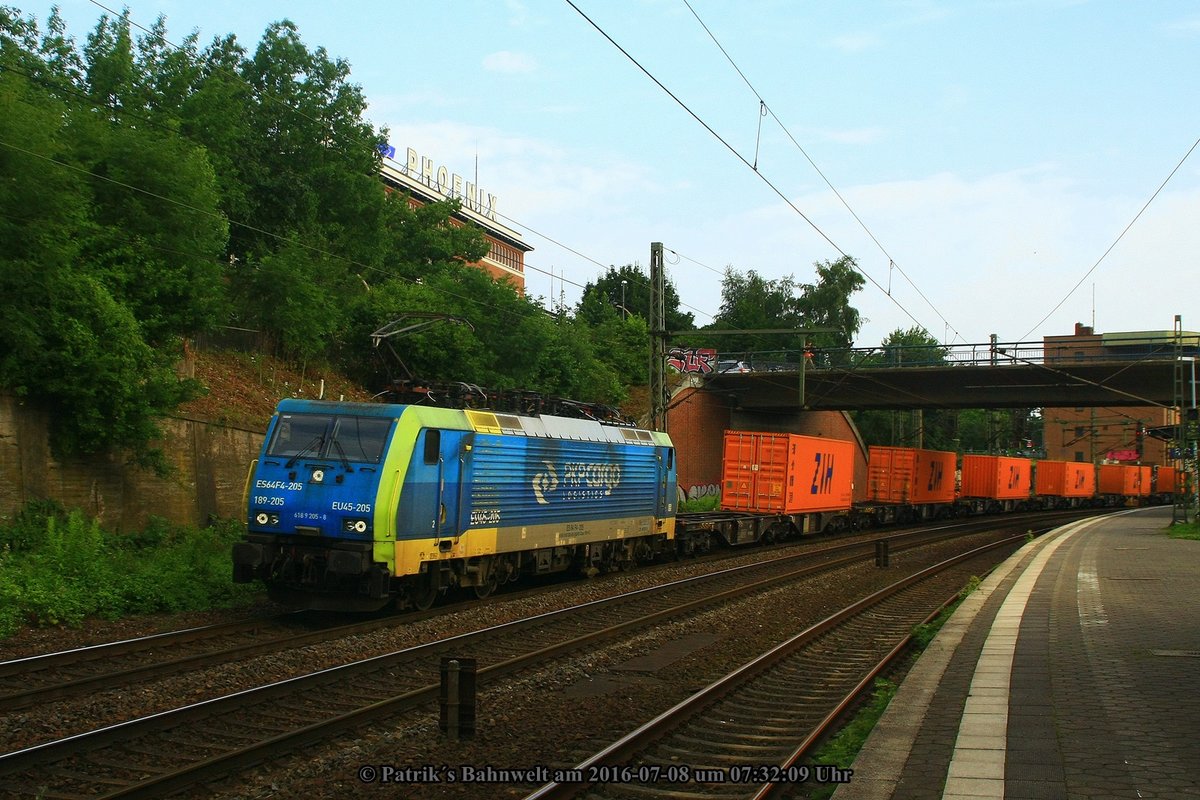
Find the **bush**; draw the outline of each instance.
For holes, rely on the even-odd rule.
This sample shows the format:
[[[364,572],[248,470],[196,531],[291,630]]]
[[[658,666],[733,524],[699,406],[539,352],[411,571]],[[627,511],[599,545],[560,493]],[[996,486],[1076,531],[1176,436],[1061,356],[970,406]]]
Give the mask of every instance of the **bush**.
[[[55,500],[35,500],[29,502],[9,523],[0,528],[0,550],[5,549],[22,552],[29,551],[41,545],[44,539],[49,519],[55,519],[61,522],[66,520],[66,510]]]
[[[704,512],[716,510],[720,502],[720,495],[708,495],[700,498],[683,500],[679,504],[679,511],[687,513],[694,512]]]
[[[110,534],[77,510],[61,516],[28,506],[9,527],[0,530],[0,566],[0,637],[11,635],[23,625],[77,625],[89,616],[114,618],[132,614],[202,610],[246,604],[258,594],[257,587],[233,584],[230,562],[231,545],[240,537],[240,524],[231,521],[203,529],[187,528],[154,518],[141,533],[126,536]],[[43,519],[40,529],[29,520]]]

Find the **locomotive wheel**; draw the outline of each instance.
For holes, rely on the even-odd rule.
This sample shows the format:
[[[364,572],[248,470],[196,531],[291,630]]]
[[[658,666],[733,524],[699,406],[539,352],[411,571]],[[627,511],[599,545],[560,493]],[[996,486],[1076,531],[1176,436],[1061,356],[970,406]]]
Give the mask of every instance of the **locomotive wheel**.
[[[407,588],[408,592],[408,599],[415,609],[419,611],[425,611],[432,607],[437,598],[439,593],[438,589],[428,575],[418,575],[410,578]]]

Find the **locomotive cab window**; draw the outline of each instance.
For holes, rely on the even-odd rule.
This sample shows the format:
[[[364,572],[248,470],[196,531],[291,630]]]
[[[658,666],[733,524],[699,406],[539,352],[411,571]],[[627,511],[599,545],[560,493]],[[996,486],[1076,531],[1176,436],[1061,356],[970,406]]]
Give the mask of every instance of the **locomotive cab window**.
[[[424,450],[424,464],[437,464],[440,457],[440,430],[427,430],[425,435]]]
[[[334,426],[333,441],[337,446],[331,445],[331,452],[333,456],[345,457],[348,461],[378,463],[385,448],[392,421],[386,418],[348,416],[337,418]]]
[[[318,458],[333,458],[362,463],[377,463],[382,456],[392,424],[391,419],[374,417],[338,416],[319,414],[293,414],[282,416],[276,428],[267,455],[285,458],[307,457]]]
[[[281,415],[274,433],[267,455],[288,458],[303,454],[316,456],[320,453],[332,418],[327,415],[303,414]]]

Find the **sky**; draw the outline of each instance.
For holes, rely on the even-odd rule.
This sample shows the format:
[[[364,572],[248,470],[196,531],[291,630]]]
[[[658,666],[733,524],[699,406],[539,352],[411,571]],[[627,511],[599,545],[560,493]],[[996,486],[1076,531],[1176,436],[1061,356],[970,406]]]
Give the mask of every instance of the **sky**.
[[[162,14],[172,43],[197,30],[201,45],[231,32],[252,51],[271,22],[290,18],[308,47],[347,61],[370,106],[366,115],[403,157],[408,147],[496,194],[498,218],[534,248],[526,257],[527,294],[573,307],[583,286],[614,266],[637,264],[648,274],[651,241],[665,244],[667,273],[700,326],[720,311],[722,275],[727,268],[806,283],[815,281],[814,264],[852,255],[867,281],[851,299],[864,321],[855,344],[875,347],[894,331],[920,327],[943,343],[1017,342],[1073,333],[1076,322],[1094,326],[1097,332],[1171,330],[1178,314],[1186,331],[1200,330],[1200,5],[1192,0],[573,0],[401,0],[395,3],[132,0],[124,6],[67,0],[57,3],[71,35],[82,44],[102,14],[128,9],[133,23],[148,28]],[[44,22],[51,6],[7,1]]]

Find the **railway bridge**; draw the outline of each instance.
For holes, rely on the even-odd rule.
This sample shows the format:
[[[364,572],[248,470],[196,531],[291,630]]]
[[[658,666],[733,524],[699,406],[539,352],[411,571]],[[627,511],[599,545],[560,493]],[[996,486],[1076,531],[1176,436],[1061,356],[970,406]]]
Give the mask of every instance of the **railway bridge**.
[[[960,348],[922,348],[906,355],[902,350],[859,349],[815,351],[802,360],[789,363],[751,362],[747,372],[715,372],[706,379],[706,390],[727,393],[734,406],[750,411],[975,408],[1094,407],[1174,406],[1178,403],[1180,359],[1190,361],[1183,392],[1194,392],[1197,347],[1194,339],[1179,352],[1167,343],[1122,352],[1114,348],[1077,357],[1050,352],[1042,343],[967,345]]]

